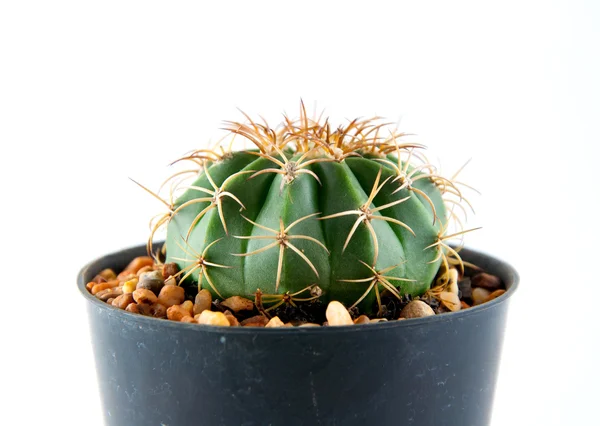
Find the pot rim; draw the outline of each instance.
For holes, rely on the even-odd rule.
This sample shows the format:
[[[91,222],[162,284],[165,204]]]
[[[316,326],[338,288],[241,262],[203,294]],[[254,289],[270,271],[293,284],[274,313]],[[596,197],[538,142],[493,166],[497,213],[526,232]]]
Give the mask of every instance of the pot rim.
[[[463,318],[480,313],[501,303],[505,303],[515,292],[519,284],[519,275],[515,268],[509,263],[483,251],[472,249],[466,246],[462,248],[461,252],[476,254],[486,257],[494,263],[503,265],[507,270],[507,276],[502,277],[507,286],[506,293],[488,302],[463,310],[424,317],[401,320],[384,321],[373,324],[356,324],[343,326],[295,327],[275,327],[271,328],[259,327],[237,327],[202,325],[191,323],[184,323],[146,316],[125,311],[101,301],[90,293],[86,288],[84,277],[88,270],[101,260],[107,257],[115,256],[127,250],[142,249],[146,244],[124,248],[99,257],[86,264],[79,272],[77,276],[77,286],[81,294],[95,307],[106,310],[109,315],[119,315],[139,326],[156,327],[186,327],[190,329],[194,328],[201,332],[205,332],[231,335],[265,333],[297,336],[302,335],[320,333],[347,333],[362,332],[369,329],[377,330],[392,329],[399,327],[418,327],[439,322],[450,321]]]

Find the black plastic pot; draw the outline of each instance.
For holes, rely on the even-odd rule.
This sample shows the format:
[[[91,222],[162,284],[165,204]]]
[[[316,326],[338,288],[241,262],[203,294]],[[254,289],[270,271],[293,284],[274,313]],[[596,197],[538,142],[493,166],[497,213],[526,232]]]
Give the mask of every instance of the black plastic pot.
[[[84,285],[104,268],[122,269],[133,257],[145,254],[145,246],[140,246],[106,256],[91,263],[82,270],[78,278],[79,289],[87,300],[92,338],[106,424],[128,426],[249,425],[343,425],[484,426],[489,424],[503,337],[508,300],[517,288],[518,275],[512,267],[492,257],[466,249],[461,252],[463,258],[502,278],[509,288],[506,294],[490,302],[467,310],[424,318],[359,326],[281,329],[211,327],[155,319],[119,310],[99,301],[87,292]]]

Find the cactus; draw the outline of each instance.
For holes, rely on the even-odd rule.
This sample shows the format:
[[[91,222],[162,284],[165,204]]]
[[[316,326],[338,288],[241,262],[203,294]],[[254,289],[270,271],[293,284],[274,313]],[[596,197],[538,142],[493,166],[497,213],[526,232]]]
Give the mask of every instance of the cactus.
[[[154,219],[148,245],[151,253],[153,236],[158,228],[167,224],[166,261],[179,264],[182,283],[197,283],[217,297],[262,295],[264,301],[306,301],[320,297],[324,301],[337,300],[368,313],[381,304],[382,291],[399,298],[405,295],[419,296],[430,290],[440,266],[447,271],[450,263],[464,268],[458,252],[447,241],[471,230],[448,233],[450,222],[460,222],[455,207],[465,210],[461,202],[466,202],[456,181],[441,177],[421,152],[424,147],[420,144],[399,142],[403,134],[389,129],[376,119],[357,119],[333,130],[327,120],[310,119],[302,107],[299,121],[288,119],[277,129],[251,120],[247,123],[226,122],[232,136],[241,136],[254,145],[253,149],[239,151],[225,150],[197,150],[177,161],[189,161],[195,168],[175,173],[170,183],[192,174],[194,180],[185,186],[174,185],[184,192],[174,201],[173,188],[169,201],[162,200],[169,212]]]

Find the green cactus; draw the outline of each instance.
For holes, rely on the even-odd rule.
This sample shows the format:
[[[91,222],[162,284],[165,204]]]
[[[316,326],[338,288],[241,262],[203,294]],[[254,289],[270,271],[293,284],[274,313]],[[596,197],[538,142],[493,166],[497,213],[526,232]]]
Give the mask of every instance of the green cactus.
[[[177,177],[197,172],[195,179],[176,200],[164,201],[170,211],[155,221],[148,245],[151,251],[153,234],[161,226],[167,224],[166,254],[168,262],[176,262],[182,270],[182,282],[194,282],[221,298],[237,295],[251,296],[257,292],[267,295],[296,295],[301,301],[320,297],[323,301],[338,300],[348,307],[357,306],[364,312],[372,312],[384,290],[400,298],[404,295],[420,296],[430,289],[441,264],[462,264],[458,253],[447,244],[448,220],[456,217],[443,195],[454,195],[453,205],[460,205],[462,195],[453,181],[440,177],[420,152],[423,146],[416,144],[399,143],[400,134],[392,132],[382,137],[384,126],[373,120],[354,120],[348,125],[332,131],[328,123],[309,119],[303,109],[299,121],[286,120],[280,128],[272,129],[265,124],[227,123],[231,133],[251,141],[257,149],[233,152],[200,150],[182,158],[199,166],[201,170],[178,172]],[[309,295],[306,289],[322,289]]]

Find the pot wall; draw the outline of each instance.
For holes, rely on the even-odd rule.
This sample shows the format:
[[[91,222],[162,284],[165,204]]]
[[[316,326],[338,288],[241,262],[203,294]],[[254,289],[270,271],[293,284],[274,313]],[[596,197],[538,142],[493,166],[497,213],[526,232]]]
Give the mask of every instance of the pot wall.
[[[425,318],[357,326],[283,329],[209,327],[154,319],[119,310],[99,301],[87,292],[84,285],[104,268],[122,269],[133,257],[146,254],[144,245],[110,255],[93,262],[81,271],[77,285],[88,302],[89,320],[106,424],[111,426],[266,425],[345,425],[483,426],[489,424],[502,343],[508,301],[516,288],[518,276],[512,267],[491,257],[465,249],[461,253],[465,259],[502,278],[508,285],[507,293],[494,301],[467,310]]]

